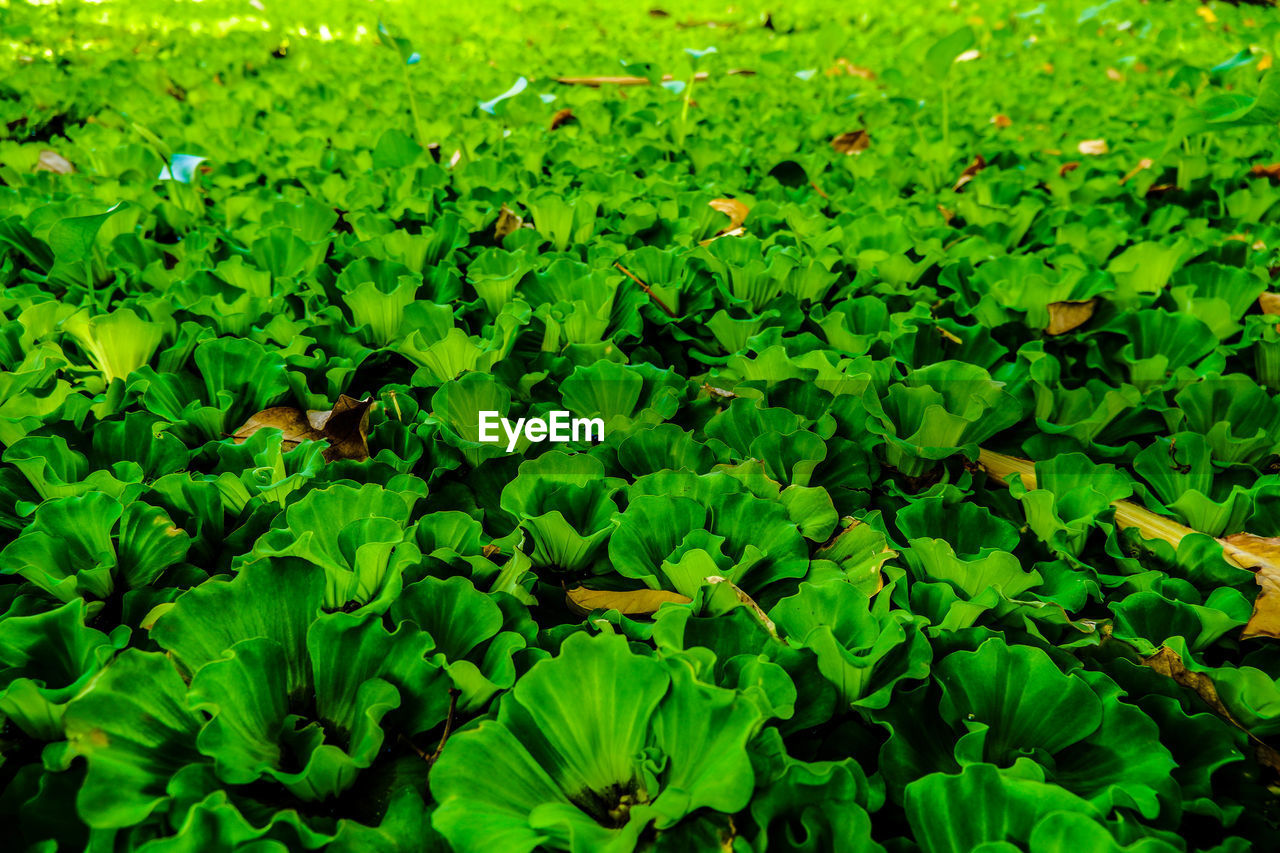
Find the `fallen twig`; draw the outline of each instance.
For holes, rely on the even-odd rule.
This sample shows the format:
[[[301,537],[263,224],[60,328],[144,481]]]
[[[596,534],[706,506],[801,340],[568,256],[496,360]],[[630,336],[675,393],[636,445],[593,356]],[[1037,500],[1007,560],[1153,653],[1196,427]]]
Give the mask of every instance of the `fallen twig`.
[[[631,279],[649,296],[652,301],[669,316],[673,318],[679,317],[666,303],[652,291],[650,287],[619,262],[615,262],[614,266]]]
[[[450,688],[450,703],[443,733],[436,749],[432,755],[427,759],[429,765],[433,766],[440,756],[451,733],[454,725],[457,705],[457,701],[461,691],[456,688]]]
[[[650,85],[652,81],[648,77],[626,75],[616,76],[570,76],[553,78],[555,82],[565,85],[580,85],[592,87],[598,87],[602,85],[635,86],[643,86]],[[726,76],[754,76],[756,71],[748,69],[731,69],[726,72]],[[710,76],[708,72],[700,71],[694,74],[693,78],[695,82],[708,80]],[[678,79],[673,75],[664,73],[660,82],[668,82]]]

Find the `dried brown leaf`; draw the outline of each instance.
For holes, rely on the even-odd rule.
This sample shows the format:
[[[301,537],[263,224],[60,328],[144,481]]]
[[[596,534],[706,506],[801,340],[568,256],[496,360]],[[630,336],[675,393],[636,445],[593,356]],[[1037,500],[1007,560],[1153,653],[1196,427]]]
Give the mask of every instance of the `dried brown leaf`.
[[[70,161],[51,149],[42,149],[39,154],[37,162],[33,170],[37,172],[46,171],[62,175],[69,174],[75,171],[75,167]]]
[[[1260,591],[1254,603],[1252,615],[1241,633],[1241,639],[1264,636],[1280,639],[1280,538],[1258,536],[1247,533],[1238,533],[1219,539],[1224,549],[1224,556],[1244,568],[1253,570]]]
[[[1097,298],[1082,301],[1061,301],[1048,304],[1049,324],[1045,331],[1049,335],[1060,335],[1079,327],[1091,318],[1098,303]]]
[[[1079,161],[1069,161],[1064,163],[1059,167],[1058,174],[1061,177],[1074,170],[1078,169],[1081,165]]]
[[[1141,662],[1157,673],[1170,678],[1179,685],[1194,692],[1217,714],[1233,726],[1245,732],[1254,748],[1257,761],[1262,765],[1271,769],[1273,773],[1280,772],[1280,753],[1255,736],[1236,720],[1220,697],[1210,676],[1205,673],[1188,669],[1179,654],[1163,645],[1155,654],[1143,658]]]
[[[549,130],[553,131],[565,124],[576,119],[571,109],[566,107],[559,110],[554,114],[550,122]]]
[[[972,162],[964,170],[953,187],[953,191],[958,192],[980,172],[987,167],[987,162],[982,154],[976,154]]]
[[[1143,664],[1159,674],[1172,679],[1179,685],[1196,693],[1213,711],[1234,724],[1238,725],[1229,710],[1219,697],[1212,679],[1205,673],[1189,670],[1178,653],[1166,646],[1162,646],[1156,653],[1143,658]]]
[[[1269,164],[1255,164],[1251,166],[1249,175],[1253,177],[1264,177],[1275,180],[1280,180],[1280,162]]]
[[[368,413],[374,398],[359,400],[342,394],[338,401],[330,411],[314,410],[304,411],[294,407],[273,407],[259,412],[249,418],[231,437],[240,444],[262,428],[279,429],[283,434],[283,443],[286,450],[294,448],[304,441],[326,441],[329,445],[323,455],[326,462],[342,459],[363,460],[370,457],[366,440]]]
[[[1001,114],[996,114],[991,119],[991,123],[995,125],[998,128],[1002,129],[1010,127],[1012,124],[1012,120],[1007,115]]]
[[[498,217],[495,223],[493,235],[496,242],[501,242],[504,238],[518,229],[523,225],[523,218],[513,211],[503,202],[500,209]]]
[[[644,589],[632,590],[593,590],[580,586],[566,590],[566,605],[580,615],[586,615],[595,610],[616,610],[624,616],[632,617],[653,615],[664,603],[690,604],[691,599],[678,593],[665,590]]]
[[[845,155],[859,154],[868,149],[870,144],[869,132],[864,129],[856,130],[842,133],[833,138],[830,143],[834,150]]]
[[[1280,293],[1265,292],[1259,295],[1258,302],[1263,314],[1274,315],[1280,315]]]
[[[289,450],[304,441],[317,441],[323,439],[322,433],[311,426],[305,411],[294,407],[271,407],[253,415],[233,433],[232,438],[240,444],[261,429],[268,428],[279,429],[283,434],[285,449]]]

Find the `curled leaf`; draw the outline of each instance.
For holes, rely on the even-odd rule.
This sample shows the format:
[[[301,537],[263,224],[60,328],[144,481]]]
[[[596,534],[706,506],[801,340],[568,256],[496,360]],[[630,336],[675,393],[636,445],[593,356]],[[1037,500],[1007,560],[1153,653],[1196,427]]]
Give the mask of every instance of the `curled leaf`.
[[[1080,326],[1091,318],[1098,303],[1097,297],[1082,301],[1062,301],[1050,303],[1048,307],[1050,321],[1045,331],[1047,335],[1061,335]]]
[[[576,119],[571,109],[566,107],[559,110],[554,114],[550,122],[549,129],[553,131],[565,124]]]
[[[1059,167],[1058,174],[1061,177],[1066,175],[1066,174],[1079,168],[1080,164],[1078,161],[1071,161],[1064,163]]]
[[[660,589],[616,590],[593,590],[580,586],[566,590],[566,603],[571,610],[584,616],[595,610],[616,610],[624,616],[632,617],[653,615],[664,603],[684,604],[690,603],[691,599],[678,593]]]
[[[1141,172],[1151,168],[1154,162],[1151,158],[1142,158],[1133,168],[1120,179],[1120,185],[1124,185],[1135,177]]]
[[[294,407],[274,407],[263,410],[250,417],[231,437],[240,444],[262,428],[278,429],[282,432],[285,449],[291,449],[304,441],[326,441],[330,445],[323,454],[325,461],[331,462],[340,459],[363,460],[370,457],[366,438],[368,413],[374,398],[359,400],[342,394],[331,411],[314,410],[304,411]]]
[[[1242,639],[1264,636],[1280,639],[1280,538],[1262,537],[1247,533],[1238,533],[1220,539],[1224,549],[1224,555],[1242,567],[1253,570],[1260,591],[1254,602],[1252,614],[1241,634]]]
[[[494,240],[500,242],[507,236],[523,226],[523,218],[513,211],[504,202],[500,209],[499,214],[494,226]]]
[[[831,145],[835,151],[846,155],[859,154],[869,148],[870,142],[869,133],[864,128],[839,134],[831,140]]]
[[[708,205],[729,217],[730,221],[728,225],[721,229],[716,236],[725,236],[740,229],[743,223],[749,214],[750,209],[745,203],[736,199],[721,198],[710,201]]]
[[[704,579],[709,584],[726,584],[742,605],[746,607],[756,616],[773,639],[785,643],[778,634],[775,624],[758,604],[744,591],[730,580],[721,576],[709,576]]]
[[[68,160],[53,150],[43,149],[39,154],[37,162],[33,170],[37,172],[46,171],[61,175],[69,174],[75,171],[74,165]]]
[[[976,154],[972,162],[964,170],[953,187],[953,191],[958,192],[980,172],[987,167],[987,162],[982,154]]]

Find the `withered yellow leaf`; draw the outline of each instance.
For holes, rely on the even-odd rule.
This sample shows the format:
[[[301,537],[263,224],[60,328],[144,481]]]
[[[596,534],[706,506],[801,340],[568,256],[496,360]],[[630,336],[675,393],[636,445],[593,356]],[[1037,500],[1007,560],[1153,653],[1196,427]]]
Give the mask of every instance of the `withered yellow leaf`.
[[[750,212],[750,208],[739,199],[719,198],[709,202],[710,206],[729,217],[730,223],[720,230],[717,236],[721,236],[740,228]]]
[[[1078,153],[1093,156],[1101,155],[1107,153],[1109,149],[1105,139],[1082,140],[1077,146]]]
[[[581,615],[585,615],[595,610],[616,610],[624,616],[632,617],[653,615],[664,603],[684,604],[690,603],[691,599],[681,594],[665,590],[644,589],[632,590],[593,590],[580,586],[566,590],[566,602],[569,608]]]
[[[1258,302],[1263,314],[1274,315],[1280,315],[1280,293],[1265,292],[1259,295]]]
[[[1241,634],[1242,639],[1264,636],[1280,639],[1280,538],[1258,536],[1247,533],[1238,533],[1219,539],[1224,549],[1224,555],[1242,567],[1253,570],[1260,590],[1253,607],[1253,611]]]

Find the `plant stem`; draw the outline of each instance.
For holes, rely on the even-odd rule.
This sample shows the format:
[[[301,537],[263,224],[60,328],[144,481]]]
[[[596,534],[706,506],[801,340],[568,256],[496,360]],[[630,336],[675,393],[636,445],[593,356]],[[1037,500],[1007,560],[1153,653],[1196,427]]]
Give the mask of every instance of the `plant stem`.
[[[450,698],[449,708],[442,736],[436,749],[428,760],[429,766],[433,766],[440,756],[451,733],[454,725],[457,706],[457,701],[461,691],[455,688],[451,688],[449,692]]]
[[[949,149],[950,145],[949,138],[949,112],[950,86],[949,82],[944,82],[942,89],[942,108],[943,140],[944,146]]]
[[[419,110],[415,95],[408,72],[409,65],[402,63],[401,67],[404,83],[409,101],[414,124],[415,136],[419,145],[423,151],[428,150]]]
[[[696,77],[696,72],[691,75],[685,90],[682,107],[681,117],[682,133],[687,120],[687,116]]]

